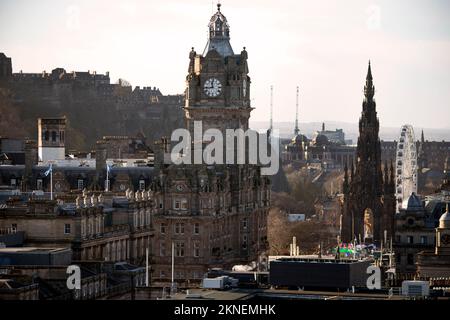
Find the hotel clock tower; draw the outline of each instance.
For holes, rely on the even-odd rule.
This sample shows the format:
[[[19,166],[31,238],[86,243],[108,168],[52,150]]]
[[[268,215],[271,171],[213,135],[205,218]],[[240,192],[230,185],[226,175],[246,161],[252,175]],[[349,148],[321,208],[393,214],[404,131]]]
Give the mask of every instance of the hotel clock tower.
[[[234,54],[230,41],[230,29],[226,18],[221,11],[221,5],[217,4],[217,11],[211,18],[209,24],[209,38],[203,54],[197,54],[193,47],[189,55],[190,62],[186,79],[185,102],[185,112],[187,129],[193,132],[194,121],[202,121],[203,131],[213,127],[225,133],[225,129],[239,129],[248,130],[248,122],[252,108],[250,106],[250,79],[248,75],[247,52],[244,47],[240,54]]]

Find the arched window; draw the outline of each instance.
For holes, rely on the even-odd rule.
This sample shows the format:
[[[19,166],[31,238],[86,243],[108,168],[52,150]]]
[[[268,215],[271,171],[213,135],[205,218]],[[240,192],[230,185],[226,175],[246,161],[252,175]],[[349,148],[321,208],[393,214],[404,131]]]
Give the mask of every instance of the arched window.
[[[44,140],[48,141],[49,139],[49,133],[50,132],[46,131],[44,133]]]
[[[52,142],[56,142],[56,138],[57,134],[56,131],[52,131]]]

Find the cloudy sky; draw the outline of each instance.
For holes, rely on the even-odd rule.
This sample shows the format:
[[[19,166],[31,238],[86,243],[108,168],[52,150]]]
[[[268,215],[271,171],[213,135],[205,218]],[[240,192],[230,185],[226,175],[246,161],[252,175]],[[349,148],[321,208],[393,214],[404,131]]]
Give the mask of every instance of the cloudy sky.
[[[231,26],[231,44],[237,54],[246,46],[249,56],[250,75],[252,79],[252,121],[266,121],[269,113],[270,85],[274,85],[274,121],[295,121],[295,86],[300,85],[300,122],[308,122],[329,120],[356,122],[360,114],[367,63],[371,59],[380,121],[383,126],[399,126],[407,122],[417,127],[450,128],[450,0],[422,0],[326,0],[222,0],[222,10]],[[110,72],[113,83],[119,78],[127,79],[133,86],[157,86],[166,94],[183,93],[190,48],[194,46],[197,52],[202,52],[206,43],[207,25],[216,5],[210,0],[145,0],[140,1],[74,0],[0,0],[0,51],[13,58],[13,71],[36,72],[49,71],[56,67],[63,67],[67,70]]]

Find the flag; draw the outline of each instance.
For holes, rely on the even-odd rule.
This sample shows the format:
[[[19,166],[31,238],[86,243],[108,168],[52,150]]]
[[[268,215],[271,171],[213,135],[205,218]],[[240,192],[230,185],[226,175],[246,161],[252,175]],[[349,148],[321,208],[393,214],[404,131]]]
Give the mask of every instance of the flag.
[[[48,169],[44,172],[44,175],[47,176],[52,172],[52,164],[50,164]]]
[[[111,171],[111,166],[108,164],[106,164],[107,170],[108,175]]]

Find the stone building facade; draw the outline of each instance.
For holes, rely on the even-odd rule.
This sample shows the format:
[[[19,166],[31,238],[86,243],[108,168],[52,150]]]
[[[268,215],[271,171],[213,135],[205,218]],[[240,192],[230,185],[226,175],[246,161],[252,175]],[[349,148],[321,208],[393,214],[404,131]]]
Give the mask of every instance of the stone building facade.
[[[435,234],[434,230],[437,219],[433,216],[432,212],[428,212],[424,204],[418,196],[413,193],[408,199],[406,209],[401,209],[400,212],[395,214],[395,234],[393,244],[393,249],[395,253],[396,263],[395,262],[396,273],[404,277],[416,274],[416,269],[417,256],[421,251],[433,249],[435,242]]]
[[[6,201],[6,205],[0,209],[0,228],[12,228],[18,231],[25,232],[27,246],[58,246],[71,248],[73,253],[72,259],[78,261],[93,260],[117,262],[122,261],[128,261],[136,263],[143,263],[146,249],[150,248],[153,235],[151,203],[147,193],[130,194],[126,197],[92,192],[88,193],[85,191],[75,197],[70,195],[62,196],[57,200],[31,199],[27,201],[12,199]]]
[[[438,226],[435,230],[436,243],[434,252],[432,251],[424,251],[419,254],[417,260],[417,272],[420,277],[433,278],[450,277],[450,213],[447,205],[446,212],[440,217]]]
[[[175,277],[179,279],[199,280],[210,267],[222,267],[229,268],[236,264],[248,263],[252,261],[259,261],[261,255],[267,247],[267,215],[270,202],[270,178],[261,175],[260,167],[256,165],[225,165],[215,164],[210,166],[204,165],[169,165],[161,166],[159,176],[151,187],[155,189],[156,212],[154,221],[155,225],[155,276],[161,280],[169,278],[172,242],[174,246],[175,264]],[[213,128],[225,133],[226,129],[240,129],[247,130],[251,110],[250,101],[250,80],[247,63],[248,55],[245,47],[240,54],[234,54],[229,41],[230,37],[228,21],[220,10],[220,3],[217,11],[212,17],[209,24],[209,40],[203,55],[198,55],[193,48],[189,55],[190,60],[186,82],[185,112],[187,129],[193,132],[194,121],[201,121],[203,131]],[[158,154],[162,150],[155,152],[155,162]]]

